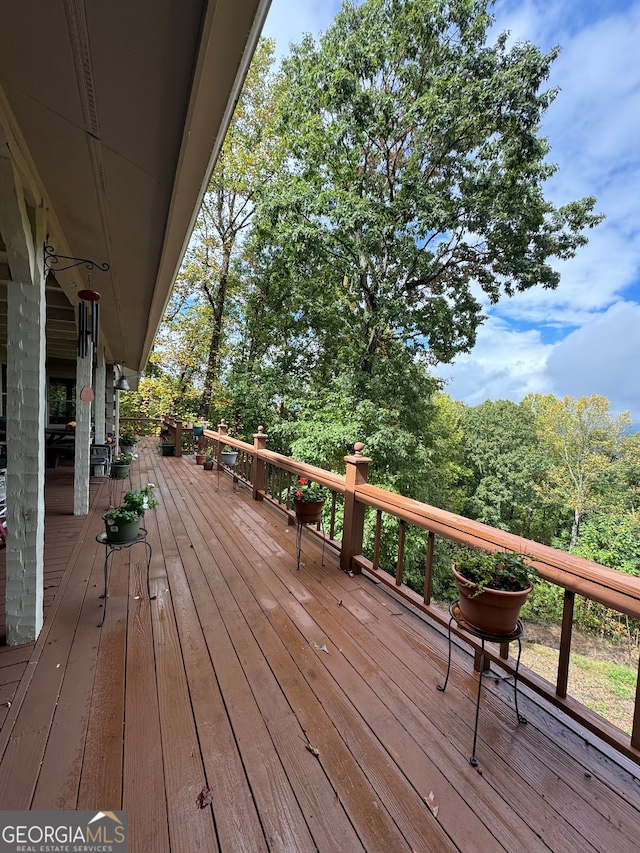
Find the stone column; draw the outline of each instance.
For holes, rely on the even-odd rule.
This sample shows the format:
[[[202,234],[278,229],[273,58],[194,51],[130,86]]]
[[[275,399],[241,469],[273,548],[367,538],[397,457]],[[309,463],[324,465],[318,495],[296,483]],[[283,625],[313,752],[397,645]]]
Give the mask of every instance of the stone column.
[[[106,369],[104,351],[104,347],[99,347],[97,353],[94,388],[95,392],[95,399],[93,405],[93,410],[95,437],[95,444],[106,444]]]
[[[6,247],[11,276],[7,288],[7,478],[6,631],[8,646],[34,641],[40,632],[43,622],[45,428],[45,330],[46,318],[44,253],[45,221],[41,208],[28,213],[22,188],[9,159],[0,157],[0,230]]]
[[[106,371],[105,384],[105,429],[107,434],[116,435],[116,404],[115,373],[113,365],[109,365]]]

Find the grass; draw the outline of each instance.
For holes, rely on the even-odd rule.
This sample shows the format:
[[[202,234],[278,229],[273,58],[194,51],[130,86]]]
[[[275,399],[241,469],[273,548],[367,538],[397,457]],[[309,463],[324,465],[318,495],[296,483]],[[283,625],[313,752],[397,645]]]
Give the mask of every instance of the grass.
[[[600,660],[577,653],[572,652],[571,657],[568,692],[574,698],[630,735],[631,733],[637,677],[637,669],[616,662]],[[528,642],[524,640],[523,644],[522,663],[553,684],[555,684],[557,674],[558,650],[536,642]]]

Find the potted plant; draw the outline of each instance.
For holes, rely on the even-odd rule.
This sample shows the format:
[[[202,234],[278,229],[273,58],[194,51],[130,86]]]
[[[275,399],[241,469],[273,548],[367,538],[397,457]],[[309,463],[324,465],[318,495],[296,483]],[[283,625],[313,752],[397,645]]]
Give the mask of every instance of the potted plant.
[[[326,499],[326,491],[321,485],[303,477],[298,477],[293,492],[293,500],[296,517],[296,521],[306,524],[320,522],[322,515],[322,509]]]
[[[155,507],[159,503],[155,497],[154,492],[155,488],[154,484],[149,484],[142,489],[127,491],[124,495],[122,504],[104,514],[103,519],[105,523],[107,541],[113,543],[131,542],[136,539],[139,533],[141,520],[147,510]]]
[[[138,442],[138,438],[133,433],[126,431],[120,433],[120,437],[119,441],[120,449],[123,454],[133,454],[136,446]]]
[[[223,465],[234,467],[237,460],[238,452],[228,445],[225,445],[222,451],[221,456]]]
[[[203,469],[209,471],[213,470],[214,460],[213,448],[211,446],[207,446],[205,453],[205,460],[203,464]]]
[[[196,450],[195,455],[195,461],[198,466],[203,465],[206,460],[206,452],[203,450]]]
[[[193,436],[196,437],[202,436],[204,430],[204,426],[203,422],[199,421],[193,421]]]
[[[175,451],[175,440],[167,437],[161,437],[161,441],[159,447],[162,456],[173,456]]]
[[[452,569],[459,594],[460,611],[467,622],[478,630],[495,635],[509,635],[516,630],[520,610],[533,588],[537,573],[530,556],[517,552],[489,552],[477,549],[460,549],[455,552]]]
[[[112,461],[110,469],[110,475],[112,479],[125,479],[129,474],[131,464],[133,460],[133,454],[121,454]]]

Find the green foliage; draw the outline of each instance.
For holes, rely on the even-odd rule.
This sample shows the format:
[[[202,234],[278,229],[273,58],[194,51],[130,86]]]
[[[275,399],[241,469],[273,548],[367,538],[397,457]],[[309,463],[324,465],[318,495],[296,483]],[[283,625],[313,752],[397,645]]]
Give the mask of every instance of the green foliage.
[[[536,490],[542,479],[547,465],[546,458],[536,433],[535,417],[529,405],[500,400],[486,402],[474,408],[465,409],[462,423],[464,431],[463,450],[469,473],[467,489],[471,493],[464,513],[482,522],[531,538],[534,515],[538,504]]]
[[[146,511],[154,508],[159,505],[159,501],[155,498],[155,484],[148,484],[144,487],[137,490],[129,490],[123,495],[122,504],[106,513],[105,520],[110,523],[118,525],[131,523],[137,519],[143,517]]]
[[[119,436],[120,444],[131,446],[135,446],[138,442],[138,437],[134,433],[129,431],[121,430]]]
[[[134,459],[133,454],[121,454],[113,459],[112,464],[119,465],[131,465]]]
[[[454,550],[453,561],[459,574],[469,583],[469,587],[475,587],[474,595],[479,595],[485,587],[497,590],[513,592],[525,590],[538,578],[530,556],[516,552],[491,552],[460,547]]]

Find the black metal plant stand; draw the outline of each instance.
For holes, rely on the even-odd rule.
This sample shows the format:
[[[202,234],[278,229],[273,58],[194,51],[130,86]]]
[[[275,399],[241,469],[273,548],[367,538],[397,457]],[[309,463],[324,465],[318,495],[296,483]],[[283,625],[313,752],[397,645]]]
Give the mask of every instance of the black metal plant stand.
[[[99,597],[104,599],[104,603],[103,618],[97,627],[102,627],[106,618],[108,592],[109,570],[109,559],[115,551],[118,551],[124,548],[130,548],[137,544],[144,544],[147,550],[147,571],[146,575],[147,583],[147,591],[149,600],[156,600],[156,595],[152,596],[150,592],[150,568],[152,556],[152,549],[151,545],[147,540],[147,530],[141,527],[136,538],[125,542],[112,542],[107,539],[107,533],[104,531],[96,536],[96,541],[100,544],[105,546],[104,575],[104,593]]]
[[[322,534],[322,554],[321,565],[324,566],[325,540],[324,530],[322,526],[322,521],[310,521],[308,522],[302,521],[296,518],[296,542],[297,564],[297,570],[299,570],[301,561],[302,535],[303,527],[311,525],[319,525],[319,528]]]
[[[124,478],[117,478],[113,476],[111,471],[108,481],[108,494],[109,506],[111,507],[115,506],[115,499],[118,483],[122,483],[124,488],[124,482],[128,480],[129,485],[129,489],[133,489],[132,484],[130,468]]]
[[[522,621],[518,620],[515,631],[507,635],[502,634],[496,635],[479,630],[464,619],[459,606],[459,600],[455,600],[449,607],[450,617],[448,625],[448,663],[445,681],[443,685],[436,685],[439,691],[444,692],[447,686],[451,667],[451,627],[454,620],[461,629],[481,640],[480,667],[476,705],[472,755],[469,760],[471,765],[476,767],[478,763],[476,756],[476,749],[479,714],[483,678],[485,666],[485,642],[506,643],[513,641],[518,641],[518,653],[514,677],[514,698],[516,715],[519,723],[527,723],[526,718],[520,714],[518,706],[518,675],[522,649],[521,644],[521,638],[524,632],[524,627]]]

